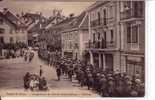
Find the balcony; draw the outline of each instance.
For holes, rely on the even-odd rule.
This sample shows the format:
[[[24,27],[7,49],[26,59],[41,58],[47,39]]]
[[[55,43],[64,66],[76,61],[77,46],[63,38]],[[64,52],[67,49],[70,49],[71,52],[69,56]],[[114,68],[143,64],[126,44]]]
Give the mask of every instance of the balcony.
[[[102,26],[100,25],[104,26],[102,25],[107,25],[107,18],[100,18],[102,19],[98,20],[99,19],[91,21],[90,25],[91,23],[91,27]]]
[[[121,20],[124,20],[134,18],[143,18],[144,16],[143,17],[144,13],[143,15],[143,9],[141,8],[137,8],[139,9],[129,9],[120,13]]]
[[[113,42],[111,41],[112,42],[102,41],[103,42],[99,41],[94,41],[96,42],[91,42],[85,43],[86,49],[109,49],[117,47],[116,46],[114,40]]]

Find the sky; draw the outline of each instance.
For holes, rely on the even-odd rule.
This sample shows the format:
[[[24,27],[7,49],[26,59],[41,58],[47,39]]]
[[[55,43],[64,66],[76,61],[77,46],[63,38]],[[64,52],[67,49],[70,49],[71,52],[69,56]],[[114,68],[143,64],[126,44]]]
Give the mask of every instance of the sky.
[[[55,9],[61,9],[63,14],[63,15],[68,16],[70,15],[68,14],[74,13],[75,15],[79,15],[81,12],[94,3],[95,2],[87,2],[89,1],[81,2],[63,2],[59,0],[60,1],[56,0],[59,2],[48,0],[4,0],[0,2],[0,9],[7,8],[9,8],[10,11],[14,13],[21,13],[22,11],[25,12],[30,12],[34,13],[41,12],[44,16],[48,17],[52,15],[52,10]],[[80,0],[75,0],[78,1]]]

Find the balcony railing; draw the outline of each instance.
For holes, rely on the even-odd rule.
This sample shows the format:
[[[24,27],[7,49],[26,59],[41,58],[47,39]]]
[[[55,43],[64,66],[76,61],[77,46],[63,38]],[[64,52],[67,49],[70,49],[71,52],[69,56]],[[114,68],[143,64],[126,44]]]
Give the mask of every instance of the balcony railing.
[[[141,8],[137,8],[139,9],[131,9],[124,11],[120,13],[121,19],[122,20],[133,18],[142,18],[143,16],[143,9]]]
[[[105,18],[100,18],[102,19],[98,20],[99,19],[91,21],[91,27],[103,25],[107,25],[107,20],[109,19]]]
[[[109,42],[105,41],[100,42],[102,41],[94,41],[96,42],[91,42],[85,43],[86,48],[89,49],[102,49],[115,48],[115,42],[113,41]]]

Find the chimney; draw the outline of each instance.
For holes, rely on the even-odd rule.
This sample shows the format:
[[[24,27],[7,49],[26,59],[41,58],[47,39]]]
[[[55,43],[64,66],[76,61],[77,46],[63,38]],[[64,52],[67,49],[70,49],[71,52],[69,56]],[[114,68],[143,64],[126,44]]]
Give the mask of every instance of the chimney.
[[[68,16],[71,18],[75,17],[74,16],[74,13],[72,13]]]

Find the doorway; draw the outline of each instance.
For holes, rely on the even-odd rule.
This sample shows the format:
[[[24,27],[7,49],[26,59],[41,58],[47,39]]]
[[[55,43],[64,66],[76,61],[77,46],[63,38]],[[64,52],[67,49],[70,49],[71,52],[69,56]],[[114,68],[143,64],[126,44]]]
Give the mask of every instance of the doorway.
[[[106,69],[110,71],[113,71],[113,55],[111,54],[106,54],[105,57],[106,57],[105,62],[106,60]]]

